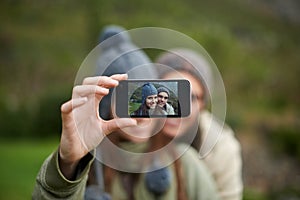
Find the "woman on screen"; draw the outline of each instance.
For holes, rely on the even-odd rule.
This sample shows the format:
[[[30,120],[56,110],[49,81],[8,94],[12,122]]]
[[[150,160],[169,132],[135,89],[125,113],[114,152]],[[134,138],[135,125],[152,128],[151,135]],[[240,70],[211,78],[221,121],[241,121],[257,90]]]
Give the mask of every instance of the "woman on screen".
[[[144,116],[159,115],[167,115],[167,112],[160,108],[157,103],[158,101],[157,96],[158,92],[154,85],[151,83],[145,83],[142,87],[142,103],[139,108],[132,113],[131,112],[131,116],[141,116],[146,117]]]

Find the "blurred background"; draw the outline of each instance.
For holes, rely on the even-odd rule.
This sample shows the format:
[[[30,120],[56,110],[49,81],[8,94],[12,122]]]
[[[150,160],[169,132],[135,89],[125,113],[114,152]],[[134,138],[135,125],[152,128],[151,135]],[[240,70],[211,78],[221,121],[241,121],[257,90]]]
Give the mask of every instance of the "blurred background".
[[[103,26],[109,24],[118,24],[128,29],[147,26],[156,26],[168,28],[184,33],[198,41],[207,51],[215,62],[221,72],[226,89],[228,104],[226,121],[234,129],[243,149],[243,177],[245,186],[244,199],[273,199],[277,200],[300,199],[300,90],[300,3],[296,0],[227,0],[219,1],[175,0],[163,2],[159,0],[131,0],[127,1],[107,0],[72,1],[68,0],[37,1],[29,0],[1,0],[0,5],[0,147],[0,199],[30,199],[36,175],[43,160],[58,146],[60,133],[60,105],[70,98],[72,88],[78,68],[85,57],[98,43],[98,35]],[[149,54],[153,59],[155,55]]]

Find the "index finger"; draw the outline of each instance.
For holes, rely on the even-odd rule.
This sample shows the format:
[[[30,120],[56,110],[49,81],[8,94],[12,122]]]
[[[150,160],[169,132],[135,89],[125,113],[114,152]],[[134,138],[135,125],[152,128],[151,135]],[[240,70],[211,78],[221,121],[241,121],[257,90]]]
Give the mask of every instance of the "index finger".
[[[115,74],[109,77],[111,77],[111,78],[118,81],[127,80],[128,79],[128,75],[126,74]]]
[[[84,79],[82,85],[96,85],[108,88],[117,86],[118,85],[118,81],[110,77],[104,76],[96,76],[94,77],[88,77]]]
[[[115,74],[109,77],[105,76],[102,76],[88,77],[83,80],[83,85],[96,85],[103,86],[107,85],[112,86],[117,86],[118,84],[118,81],[126,80],[128,77],[128,75],[126,74]],[[116,80],[117,82],[115,82]]]

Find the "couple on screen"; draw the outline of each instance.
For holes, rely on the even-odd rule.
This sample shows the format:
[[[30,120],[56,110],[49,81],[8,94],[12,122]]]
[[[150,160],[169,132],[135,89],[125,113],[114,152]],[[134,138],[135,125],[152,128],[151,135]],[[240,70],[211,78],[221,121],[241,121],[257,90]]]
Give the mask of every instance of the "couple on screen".
[[[156,89],[156,87],[151,83],[145,83],[142,87],[142,103],[139,107],[139,108],[130,114],[133,116],[141,116],[162,115],[173,115],[175,114],[174,109],[168,102],[168,101],[170,94],[169,90],[166,87],[162,86]]]

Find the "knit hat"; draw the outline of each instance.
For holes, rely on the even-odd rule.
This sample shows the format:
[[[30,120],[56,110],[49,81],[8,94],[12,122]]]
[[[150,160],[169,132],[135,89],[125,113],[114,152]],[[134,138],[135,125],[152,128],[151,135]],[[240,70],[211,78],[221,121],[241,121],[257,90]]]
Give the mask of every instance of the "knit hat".
[[[105,27],[104,28],[101,34],[100,33],[99,42],[100,43],[115,35],[120,33],[124,31],[126,31],[123,27],[115,25],[109,25]],[[120,43],[126,41],[130,41],[130,38],[128,34],[126,33],[127,34],[123,34],[118,37],[117,37],[113,40],[109,41],[111,42]]]
[[[161,77],[168,73],[171,69],[179,71],[182,70],[190,72],[193,75],[199,80],[205,89],[205,98],[207,101],[214,86],[213,74],[211,67],[209,63],[205,57],[192,50],[183,48],[175,48],[177,49],[172,49],[167,52],[163,53],[156,59],[156,63],[162,64],[167,66],[171,68],[161,67],[157,68],[159,73]]]
[[[169,90],[166,88],[162,86],[161,88],[160,86],[157,90],[158,95],[160,92],[164,92],[168,94],[169,97],[170,95]]]
[[[151,95],[157,95],[157,90],[154,86],[153,84],[149,83],[145,83],[142,87],[142,104],[144,104],[146,100],[147,97]]]
[[[114,74],[120,74],[127,73],[129,79],[153,79],[157,78],[157,73],[155,69],[152,65],[152,63],[148,57],[143,51],[133,44],[127,31],[122,27],[114,25],[110,25],[103,28],[102,33],[101,31],[99,48],[101,48],[101,52],[99,58],[97,62],[97,67],[95,75],[110,76]],[[111,100],[112,88],[109,94],[107,95],[101,100],[99,108],[100,112],[100,116],[104,119],[110,119],[111,109]]]

